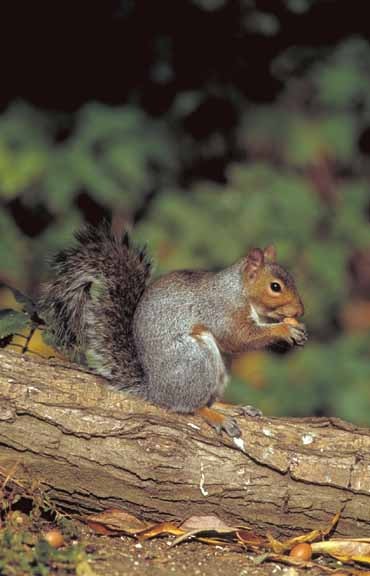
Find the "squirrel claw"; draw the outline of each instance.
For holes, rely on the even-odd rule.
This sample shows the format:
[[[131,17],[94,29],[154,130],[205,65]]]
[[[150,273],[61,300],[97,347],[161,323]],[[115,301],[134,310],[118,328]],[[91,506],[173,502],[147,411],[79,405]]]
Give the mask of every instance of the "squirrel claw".
[[[238,413],[242,416],[258,417],[262,417],[263,415],[262,411],[260,409],[250,405],[244,405],[246,406],[242,406],[238,407]]]
[[[303,346],[306,342],[308,338],[308,333],[306,328],[304,324],[298,324],[296,325],[290,325],[290,336],[288,340],[290,340],[293,345],[299,346]]]
[[[231,417],[225,417],[224,421],[223,422],[220,426],[218,432],[221,433],[223,429],[227,434],[229,436],[232,438],[241,436],[241,432],[239,427],[235,419]]]

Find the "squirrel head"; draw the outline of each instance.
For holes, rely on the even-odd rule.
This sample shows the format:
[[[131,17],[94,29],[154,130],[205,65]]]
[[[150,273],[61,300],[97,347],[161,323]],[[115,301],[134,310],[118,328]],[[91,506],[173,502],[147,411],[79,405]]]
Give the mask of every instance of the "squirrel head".
[[[278,322],[284,320],[284,318],[296,318],[302,316],[304,312],[303,304],[300,298],[294,281],[291,275],[281,266],[275,262],[276,258],[276,251],[273,246],[269,246],[263,250],[257,248],[253,248],[243,260],[242,269],[243,279],[244,285],[248,295],[248,300],[252,307],[252,314],[256,316],[256,321],[263,322]]]

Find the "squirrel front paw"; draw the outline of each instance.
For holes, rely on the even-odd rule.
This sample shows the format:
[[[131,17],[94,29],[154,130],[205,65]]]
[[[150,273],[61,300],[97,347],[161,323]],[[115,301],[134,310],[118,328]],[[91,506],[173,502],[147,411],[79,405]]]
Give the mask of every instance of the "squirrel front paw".
[[[290,318],[283,320],[288,332],[286,338],[285,338],[288,343],[292,345],[303,346],[306,342],[308,338],[308,333],[306,327],[303,323],[300,323]]]

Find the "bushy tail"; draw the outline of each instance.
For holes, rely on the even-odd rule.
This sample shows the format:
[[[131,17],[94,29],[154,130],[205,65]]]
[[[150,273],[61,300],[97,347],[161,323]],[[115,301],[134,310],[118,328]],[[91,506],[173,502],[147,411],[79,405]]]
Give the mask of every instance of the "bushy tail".
[[[52,262],[53,279],[43,285],[39,302],[39,313],[45,322],[53,344],[72,359],[86,365],[101,375],[113,380],[114,385],[120,388],[139,388],[143,381],[142,369],[138,361],[132,331],[133,315],[150,277],[151,264],[143,249],[139,249],[132,244],[127,234],[120,239],[115,238],[106,224],[97,228],[88,226],[76,235],[77,246],[61,251]]]

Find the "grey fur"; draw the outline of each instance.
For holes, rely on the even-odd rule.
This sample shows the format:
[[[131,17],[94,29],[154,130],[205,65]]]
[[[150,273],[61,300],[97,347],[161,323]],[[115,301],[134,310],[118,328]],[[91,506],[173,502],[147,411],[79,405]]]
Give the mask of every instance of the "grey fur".
[[[231,320],[231,307],[243,302],[243,285],[239,267],[235,265],[219,273],[182,271],[172,273],[161,278],[148,287],[140,301],[134,316],[134,336],[139,358],[146,376],[146,398],[155,403],[172,408],[179,412],[190,412],[200,407],[209,405],[222,394],[227,381],[227,371],[224,359],[216,341],[228,329],[227,322]],[[208,329],[204,335],[198,339],[191,336],[193,325],[204,324]]]

